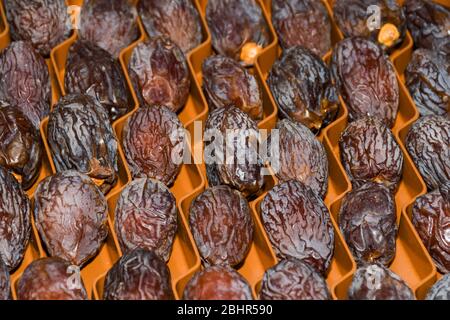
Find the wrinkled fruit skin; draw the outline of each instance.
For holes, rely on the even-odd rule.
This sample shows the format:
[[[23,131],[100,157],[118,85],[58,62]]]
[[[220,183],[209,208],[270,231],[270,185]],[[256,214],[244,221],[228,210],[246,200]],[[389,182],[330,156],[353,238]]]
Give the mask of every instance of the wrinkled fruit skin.
[[[34,49],[30,44],[22,41],[13,42],[4,50],[0,54],[0,100],[18,108],[24,115],[28,117],[35,127],[38,129],[42,119],[48,115],[50,109],[51,97],[51,91],[49,73],[47,65],[45,61]]]
[[[309,50],[302,47],[294,47],[285,51],[280,60],[276,61],[271,70],[267,81],[280,113],[280,118],[288,118],[294,121],[301,122],[315,132],[326,126],[335,119],[338,109],[338,98],[336,90],[332,83],[329,70],[323,61]]]
[[[106,110],[93,97],[83,94],[72,94],[62,98],[51,113],[48,121],[47,136],[53,159],[57,172],[68,170],[76,170],[91,177],[105,194],[116,184],[118,168],[118,144]]]
[[[399,103],[399,88],[393,64],[378,45],[364,38],[357,37],[345,39],[337,44],[332,57],[332,75],[339,91],[349,110],[349,120],[352,121],[367,116],[377,117],[392,128],[397,115]]]
[[[181,169],[181,165],[177,164],[172,161],[172,155],[177,154],[182,160],[184,151],[183,150],[185,139],[183,127],[176,114],[171,111],[167,108],[162,106],[141,106],[126,122],[123,132],[123,144],[125,151],[125,156],[132,174],[133,178],[151,178],[156,179],[169,186],[173,184],[177,177]]]
[[[41,158],[43,149],[39,133],[24,115],[15,107],[8,106],[0,108],[0,165],[14,173],[21,182],[22,187],[26,190],[30,188],[36,180],[41,168]]]
[[[321,57],[325,55],[331,48],[331,24],[329,15],[324,5],[321,1],[311,0],[272,0],[272,22],[279,39],[281,47],[285,50],[295,46],[302,46],[308,48],[315,54]]]
[[[339,142],[341,161],[352,183],[353,187],[359,187],[370,181],[384,184],[384,185],[394,192],[396,190],[401,179],[403,163],[403,154],[390,129],[378,119],[369,117],[359,119],[349,124],[341,136]]]
[[[378,263],[388,266],[395,256],[397,231],[395,202],[393,194],[384,185],[369,182],[347,193],[343,199],[339,215],[339,226],[353,256],[357,263],[361,265],[365,263]]]
[[[251,143],[257,136],[258,130],[256,122],[251,119],[248,115],[236,107],[231,106],[224,108],[219,108],[210,113],[205,126],[205,157],[207,176],[210,187],[224,184],[238,190],[246,197],[257,194],[261,189],[264,183],[264,178],[261,172],[263,165],[259,158],[255,145]],[[226,154],[226,136],[232,131],[235,135],[232,141],[234,148],[234,154],[230,155]],[[216,137],[214,137],[215,133],[221,133],[224,138],[222,142]],[[233,163],[225,164],[226,160],[225,155],[228,158],[233,157]],[[212,161],[215,157],[219,159],[223,155],[223,161]],[[240,142],[245,141],[245,146]],[[223,154],[219,153],[222,148]],[[209,155],[213,157],[208,160]]]
[[[134,49],[129,64],[129,68],[132,80],[136,89],[139,99],[150,105],[164,105],[175,112],[181,110],[185,105],[189,96],[190,84],[190,75],[186,59],[181,49],[168,39],[160,37],[156,37],[140,43]]]
[[[444,274],[450,272],[450,181],[435,190],[416,199],[412,212],[412,221],[418,233],[439,271]]]
[[[444,183],[450,180],[450,119],[448,115],[446,116],[429,116],[423,117],[416,121],[411,128],[406,138],[406,145],[407,149],[430,191],[434,190]]]
[[[80,282],[77,289],[70,286],[76,271],[71,269],[71,264],[59,258],[52,258],[42,258],[31,263],[26,269],[18,283],[17,294],[19,300],[88,300],[88,296],[81,277],[75,280]]]
[[[353,277],[348,293],[349,300],[415,300],[414,295],[411,289],[399,276],[384,266],[376,264],[370,264],[362,267],[358,268]]]
[[[21,40],[26,41],[31,43],[42,56],[49,56],[51,50],[66,39],[70,34],[71,30],[70,19],[67,10],[66,4],[64,0],[4,0],[7,18],[10,28],[11,39],[16,41]]]
[[[224,107],[233,106],[237,107],[249,115],[255,121],[261,120],[263,115],[263,107],[262,92],[256,77],[234,59],[219,55],[213,55],[205,60],[202,65],[203,85],[203,89],[211,111]]]
[[[223,185],[213,187],[208,189],[201,194],[191,203],[189,219],[190,227],[195,241],[205,265],[228,265],[232,267],[239,265],[246,257],[253,240],[254,225],[247,200],[237,191]]]
[[[287,259],[280,262],[275,266],[266,271],[263,278],[261,286],[260,295],[260,300],[330,300],[331,296],[326,282],[322,275],[318,273],[311,267],[307,264],[295,259]]]
[[[170,271],[164,262],[158,255],[151,251],[140,248],[124,254],[107,273],[104,286],[104,300],[174,300],[174,296],[172,291]]]
[[[141,0],[138,4],[138,11],[144,26],[150,37],[164,36],[170,39],[186,54],[201,44],[203,37],[199,14],[193,4],[193,0]]]
[[[44,244],[50,256],[59,257],[75,265],[82,267],[87,261],[96,256],[108,234],[107,217],[108,208],[105,197],[88,176],[75,171],[63,171],[47,178],[40,183],[35,193],[34,215],[37,229]]]
[[[437,282],[431,287],[426,297],[426,300],[450,300],[450,274],[446,274]]]
[[[89,42],[79,40],[71,46],[66,64],[65,83],[66,92],[70,94],[75,93],[84,93],[95,97],[105,108],[108,111],[111,121],[115,121],[129,111],[130,94],[128,90],[127,84],[120,65],[118,61],[111,56],[108,52]]]
[[[238,273],[229,267],[217,266],[213,266],[204,269],[196,273],[187,284],[184,291],[183,300],[253,300],[250,286],[244,278]]]
[[[9,271],[6,265],[5,265],[0,256],[0,301],[6,300],[10,300],[11,296],[10,276]]]
[[[165,185],[156,180],[142,178],[133,181],[125,187],[120,196],[116,206],[114,223],[116,232],[122,252],[126,252],[138,247],[144,248],[153,251],[161,257],[167,262],[169,259],[173,243],[177,229],[177,217],[178,213],[175,197]]]
[[[287,181],[292,179],[296,179],[309,187],[321,197],[324,198],[327,192],[328,186],[328,160],[325,148],[322,144],[308,128],[300,123],[296,123],[286,119],[278,122],[276,127],[279,137],[279,154],[280,166],[276,176],[282,181]]]
[[[432,51],[425,49],[418,49],[413,52],[411,60],[406,70],[405,74],[406,84],[413,99],[419,111],[421,116],[434,115],[445,115],[450,113],[450,60]]]
[[[333,227],[328,210],[320,197],[309,188],[300,182],[295,180],[291,180],[280,184],[274,187],[264,198],[261,204],[261,215],[263,224],[275,252],[279,259],[296,258],[308,264],[322,274],[326,274],[331,262],[334,250],[334,232]]]
[[[110,53],[113,57],[118,58],[121,50],[129,45],[139,37],[139,30],[137,24],[137,9],[127,0],[85,0],[80,15],[80,25],[79,34],[81,39],[87,40],[97,45]]]
[[[0,167],[0,255],[0,259],[2,259],[9,271],[15,270],[22,261],[29,242],[31,227],[31,207],[30,200],[14,177],[2,167]]]

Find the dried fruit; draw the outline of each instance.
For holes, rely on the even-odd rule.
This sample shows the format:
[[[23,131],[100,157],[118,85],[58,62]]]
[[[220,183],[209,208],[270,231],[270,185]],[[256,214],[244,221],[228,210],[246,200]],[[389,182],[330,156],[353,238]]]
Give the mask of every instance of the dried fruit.
[[[90,259],[96,256],[108,234],[107,217],[108,209],[105,197],[88,176],[75,171],[65,171],[48,177],[39,184],[34,196],[35,203],[34,212],[36,226],[50,256],[60,257],[73,264],[81,267]]]
[[[141,0],[138,4],[138,11],[146,30],[150,37],[164,36],[171,39],[186,54],[193,49],[201,44],[203,37],[199,14],[193,4],[192,0]]]
[[[307,264],[295,259],[283,260],[276,265],[265,272],[261,285],[260,296],[260,300],[330,300],[331,296],[326,282],[322,275],[318,273],[311,267]]]
[[[0,259],[0,301],[3,300],[9,300],[11,296],[10,283],[10,276],[9,271],[7,267],[3,262],[1,256]]]
[[[349,289],[348,296],[350,300],[415,300],[414,295],[410,287],[396,274],[384,266],[376,264],[370,264],[358,268],[355,273]]]
[[[140,100],[145,102],[150,105],[164,105],[175,112],[181,110],[185,105],[189,96],[190,84],[190,76],[188,66],[184,55],[180,48],[167,38],[158,37],[139,43],[134,49],[129,64],[129,69]]]
[[[87,300],[88,296],[82,280],[76,266],[72,266],[67,262],[59,258],[42,258],[31,263],[26,269],[18,282],[17,291],[18,300]]]
[[[204,269],[196,273],[187,284],[184,290],[183,300],[253,300],[250,286],[242,276],[233,269],[229,267],[219,266],[213,266]]]
[[[173,243],[177,229],[177,217],[178,213],[175,197],[167,187],[157,180],[143,178],[132,181],[122,191],[116,205],[114,225],[121,249],[125,252],[132,250],[137,247],[143,248],[153,251],[161,257],[167,262],[169,259]]]
[[[104,294],[103,298],[106,300],[174,300],[171,284],[170,272],[163,260],[154,252],[139,248],[124,254],[107,273],[104,286]]]
[[[338,98],[335,87],[332,83],[329,70],[323,61],[317,56],[307,49],[300,46],[285,50],[280,60],[279,59],[273,66],[267,81],[279,109],[281,118],[287,118],[304,124],[315,132],[326,126],[335,119],[338,109]]]
[[[423,178],[430,192],[434,190],[444,183],[450,180],[450,118],[447,116],[434,116],[429,116],[423,117],[416,121],[411,128],[406,138],[406,147]]]
[[[344,39],[337,44],[332,57],[332,75],[337,87],[345,102],[348,108],[350,121],[369,116],[377,117],[392,128],[397,115],[399,104],[399,88],[397,79],[393,64],[378,45],[366,39],[358,37]]]
[[[51,99],[51,91],[49,73],[47,65],[45,61],[34,49],[30,44],[22,41],[13,42],[4,50],[0,54],[0,100],[18,108],[24,115],[28,117],[35,127],[39,128],[41,120],[49,114]]]
[[[426,297],[426,300],[450,300],[450,273],[445,275],[430,288]]]
[[[334,250],[334,232],[333,227],[328,210],[321,198],[307,186],[300,182],[295,180],[291,180],[280,184],[274,187],[264,198],[261,204],[261,214],[263,224],[277,256],[281,259],[285,259],[290,257],[299,259],[313,267],[322,274],[326,273],[330,265]]]
[[[202,65],[203,85],[203,89],[211,111],[223,107],[233,106],[237,107],[249,115],[255,121],[262,119],[263,113],[263,107],[262,92],[256,77],[234,59],[219,55],[214,55],[204,60]]]
[[[365,183],[371,181],[383,184],[394,192],[397,188],[402,175],[403,159],[403,154],[394,136],[388,127],[378,119],[366,117],[357,120],[349,124],[341,136],[339,141],[341,161],[354,187],[360,187]]]
[[[181,164],[175,160],[182,160],[184,152],[183,149],[185,141],[184,129],[176,114],[163,106],[141,106],[126,122],[123,132],[123,144],[127,161],[132,174],[133,178],[144,178],[146,177],[156,179],[169,186],[173,184],[176,179],[181,168]],[[177,159],[173,158],[177,155]]]
[[[238,191],[234,190],[227,186],[222,185],[209,188],[201,194],[191,203],[189,219],[191,230],[203,261],[207,265],[228,265],[232,267],[239,265],[246,257],[253,240],[254,224],[251,216],[248,202]]]

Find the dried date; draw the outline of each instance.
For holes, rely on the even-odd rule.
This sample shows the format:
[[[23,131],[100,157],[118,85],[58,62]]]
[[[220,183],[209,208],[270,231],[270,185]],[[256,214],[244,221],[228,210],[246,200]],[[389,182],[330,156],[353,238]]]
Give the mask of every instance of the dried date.
[[[431,287],[427,294],[426,299],[427,300],[450,300],[450,273],[445,275]]]
[[[0,301],[5,300],[9,300],[11,296],[10,276],[9,271],[7,267],[4,263],[1,257],[0,258]]]

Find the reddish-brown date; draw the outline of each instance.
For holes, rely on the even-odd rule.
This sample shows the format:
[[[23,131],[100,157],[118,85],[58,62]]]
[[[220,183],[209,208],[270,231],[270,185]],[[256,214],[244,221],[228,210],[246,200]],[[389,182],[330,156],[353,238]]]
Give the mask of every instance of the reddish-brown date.
[[[11,296],[10,276],[9,271],[7,267],[4,263],[1,257],[0,258],[0,301],[5,300],[10,300]]]
[[[426,299],[427,300],[450,300],[450,273],[449,273],[445,275],[431,287],[427,294]]]

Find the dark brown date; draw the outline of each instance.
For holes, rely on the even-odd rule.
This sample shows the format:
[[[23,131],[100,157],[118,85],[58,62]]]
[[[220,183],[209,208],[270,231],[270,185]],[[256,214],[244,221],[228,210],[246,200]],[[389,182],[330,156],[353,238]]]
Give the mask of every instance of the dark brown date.
[[[123,255],[107,273],[104,286],[104,300],[173,300],[174,298],[171,283],[171,277],[170,272],[163,260],[155,253],[142,248],[138,248]]]
[[[201,194],[191,203],[189,219],[190,227],[195,241],[205,265],[228,265],[232,267],[239,265],[245,259],[253,241],[254,224],[251,216],[248,202],[238,191],[234,190],[227,186],[222,185],[209,188]]]
[[[291,180],[280,184],[274,187],[264,198],[261,204],[261,211],[262,221],[271,243],[279,259],[296,258],[308,264],[318,271],[322,274],[326,274],[331,262],[334,250],[334,232],[333,227],[328,210],[321,198],[307,186],[300,182],[295,180]]]
[[[71,265],[67,262],[59,258],[51,257],[53,258],[42,258],[31,263],[26,269],[18,282],[17,289],[17,296],[19,300],[88,300],[88,296],[82,280],[78,272],[77,267]]]
[[[444,116],[437,116],[434,115],[421,118],[414,123],[409,132],[406,138],[406,147],[427,186],[430,191],[434,190],[444,183],[450,180],[450,119],[448,115]]]
[[[128,90],[127,84],[120,65],[118,61],[111,56],[108,52],[90,42],[79,40],[71,46],[66,63],[65,84],[66,92],[70,94],[75,93],[83,93],[88,94],[96,98],[105,108],[108,111],[111,121],[115,121],[129,111],[130,94]]]
[[[376,264],[370,264],[358,268],[353,277],[348,293],[349,300],[414,300],[415,298],[411,288],[396,274],[384,266]]]
[[[450,300],[450,273],[445,275],[430,288],[426,297],[426,300]]]
[[[272,0],[272,22],[278,36],[280,44],[284,50],[295,46],[302,46],[307,48],[320,57],[324,56],[331,48],[331,24],[329,15],[324,5],[321,1],[313,0]]]
[[[202,66],[203,84],[203,89],[208,102],[208,105],[211,111],[222,107],[233,106],[237,107],[249,115],[255,121],[261,120],[263,115],[263,107],[262,92],[256,77],[234,59],[219,55],[215,55],[208,58],[204,61]]]
[[[34,49],[29,43],[21,41],[13,42],[4,50],[0,54],[0,100],[18,108],[24,115],[28,117],[35,127],[39,128],[41,120],[48,115],[50,109],[51,99],[51,91],[49,73],[47,65],[45,61]]]
[[[450,114],[450,59],[446,59],[444,56],[440,55],[433,51],[425,49],[418,49],[413,52],[412,57],[405,72],[406,84],[413,99],[421,115],[421,116],[432,115],[443,115]]]
[[[5,264],[9,271],[14,271],[22,261],[29,242],[31,227],[31,209],[30,200],[12,174],[2,167],[0,167],[0,254],[0,258]]]
[[[160,37],[156,37],[140,43],[134,49],[129,64],[129,69],[131,73],[131,77],[137,90],[138,98],[150,105],[164,105],[176,113],[185,106],[189,95],[190,85],[190,75],[186,59],[183,53],[179,47],[169,39]]]
[[[31,43],[42,56],[49,56],[51,50],[68,37],[71,31],[70,21],[66,5],[65,0],[5,0],[6,13],[8,22],[10,27],[10,32],[12,40],[23,40]]]
[[[392,128],[396,119],[399,105],[399,88],[397,79],[393,64],[388,57],[378,45],[371,41],[360,37],[355,37],[342,40],[337,44],[332,57],[332,75],[337,87],[345,102],[349,111],[349,120],[352,121],[363,117],[370,116],[377,117]]]
[[[114,58],[118,58],[121,50],[129,45],[139,37],[139,30],[137,24],[137,10],[129,0],[85,0],[80,15],[80,24],[79,35],[81,39],[87,40],[97,45],[110,53]]]
[[[195,274],[188,283],[185,288],[183,298],[185,300],[253,300],[252,294],[250,286],[242,276],[233,269],[229,267],[219,266],[213,266],[204,269]]]
[[[295,259],[287,259],[280,262],[276,265],[265,272],[261,285],[260,296],[260,300],[330,300],[331,296],[326,282],[322,275],[318,273],[311,267],[307,264]]]
[[[122,191],[116,206],[114,226],[122,251],[126,252],[138,247],[144,248],[153,251],[167,262],[169,259],[178,224],[177,219],[178,212],[175,197],[167,187],[157,180],[143,178],[131,181]]]
[[[73,264],[81,267],[97,254],[108,234],[107,217],[108,209],[105,197],[88,176],[75,171],[65,171],[48,177],[39,184],[34,196],[34,215],[37,229],[49,255],[61,258]]]
[[[349,124],[341,136],[339,142],[341,161],[354,187],[359,187],[367,182],[371,181],[383,184],[394,192],[397,188],[402,175],[403,159],[403,154],[390,129],[382,122],[378,119],[374,118],[366,117],[357,120]]]
[[[164,36],[171,39],[186,54],[199,45],[202,41],[202,31],[199,14],[193,4],[193,0],[141,0],[138,4],[138,11],[146,30],[150,37]]]
[[[9,271],[7,267],[4,263],[1,257],[0,258],[0,301],[6,300],[10,300],[11,296],[10,276]]]
[[[273,66],[267,81],[279,110],[281,117],[290,119],[304,124],[315,132],[328,125],[336,116],[338,109],[338,98],[335,87],[332,83],[329,70],[323,61],[317,56],[307,49],[300,46],[285,50],[280,60],[279,59]]]
[[[156,179],[169,186],[173,184],[177,177],[181,169],[181,164],[174,162],[173,155],[177,155],[182,159],[184,152],[183,150],[185,139],[183,127],[176,114],[163,106],[141,106],[126,122],[123,132],[123,143],[126,158],[132,174],[133,178],[151,178]]]

